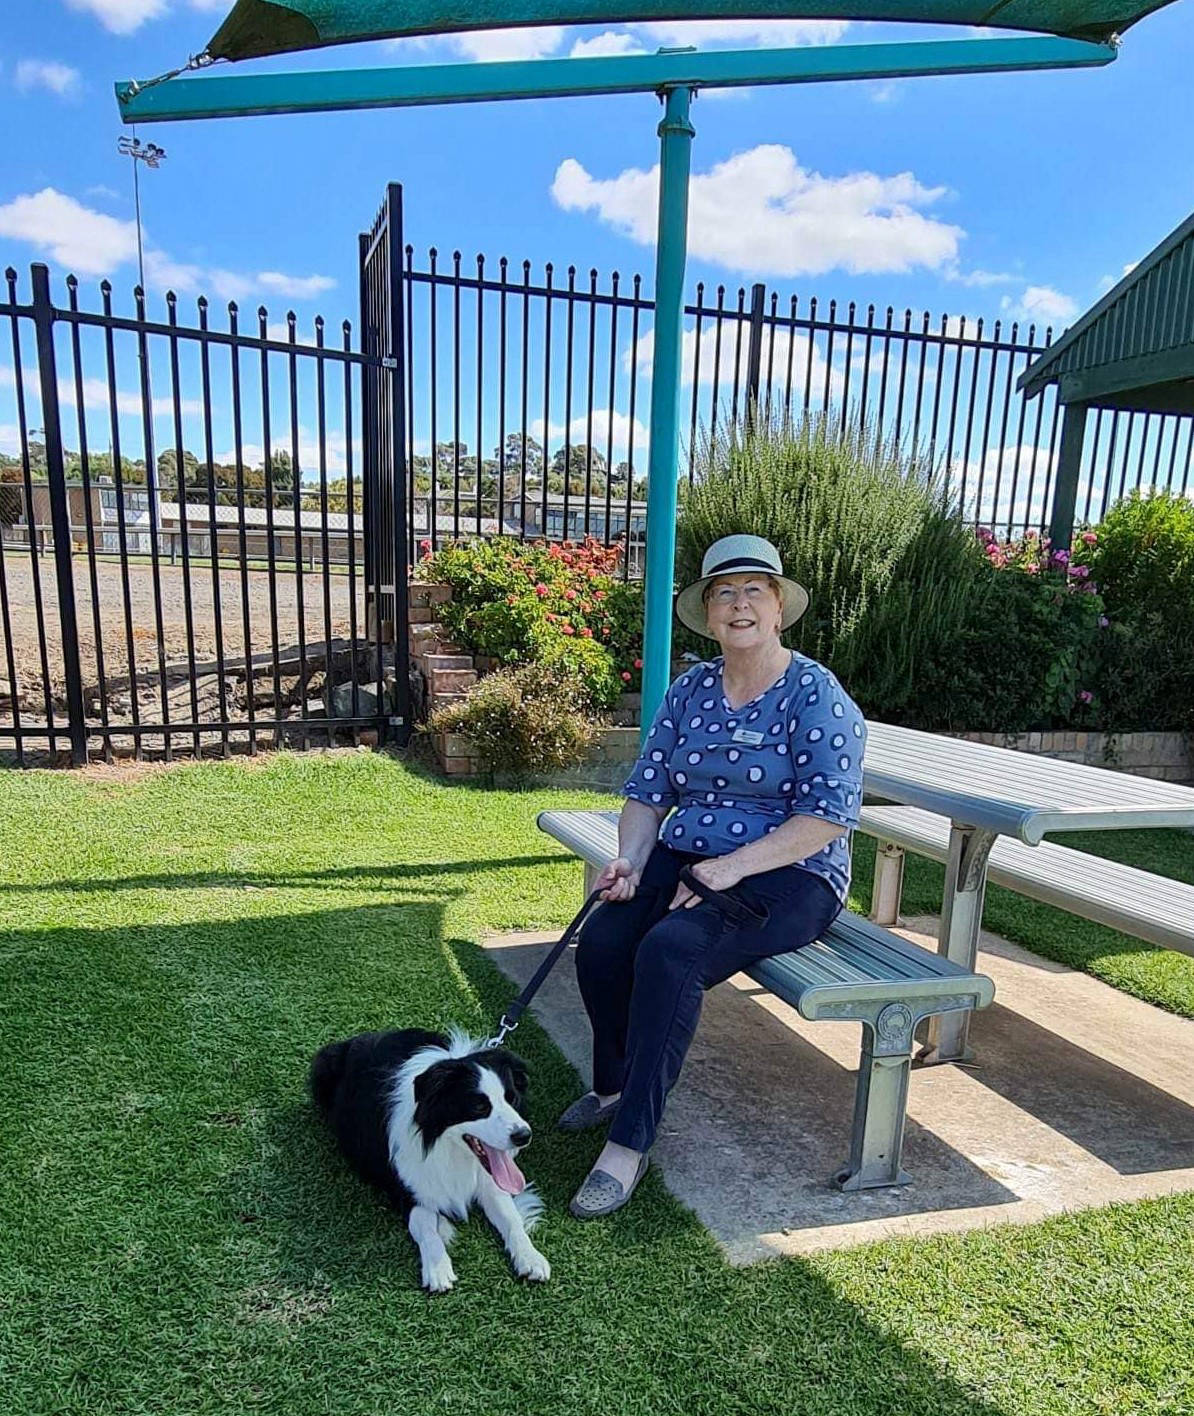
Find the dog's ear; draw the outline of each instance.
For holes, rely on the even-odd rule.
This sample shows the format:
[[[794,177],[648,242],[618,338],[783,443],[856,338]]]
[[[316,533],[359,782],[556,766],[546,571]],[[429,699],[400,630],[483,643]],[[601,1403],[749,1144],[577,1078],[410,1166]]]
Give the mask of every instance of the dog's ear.
[[[416,1106],[422,1108],[435,1103],[454,1083],[458,1082],[464,1070],[459,1059],[446,1059],[435,1063],[417,1075],[414,1080],[413,1090]]]
[[[527,1066],[523,1060],[503,1047],[493,1050],[491,1064],[501,1077],[504,1086],[512,1090],[519,1102],[523,1100],[528,1089],[529,1077]]]

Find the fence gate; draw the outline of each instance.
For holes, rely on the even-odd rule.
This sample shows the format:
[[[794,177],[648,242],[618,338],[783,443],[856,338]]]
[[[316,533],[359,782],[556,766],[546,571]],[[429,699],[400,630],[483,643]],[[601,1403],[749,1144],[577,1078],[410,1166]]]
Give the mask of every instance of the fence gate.
[[[361,238],[361,328],[358,347],[349,321],[336,328],[289,313],[272,322],[264,306],[243,317],[235,302],[219,313],[201,298],[189,320],[173,292],[153,311],[140,290],[120,309],[106,280],[89,309],[73,275],[58,297],[45,265],[34,265],[29,295],[11,268],[0,291],[0,331],[11,368],[0,371],[0,759],[25,764],[66,752],[77,765],[91,756],[199,754],[407,738],[411,722],[407,650],[406,470],[400,189],[391,187],[372,234]]]
[[[398,741],[405,742],[411,731],[408,610],[409,537],[406,521],[408,477],[405,363],[406,333],[403,268],[402,188],[391,182],[371,231],[359,235],[362,350],[369,360],[364,367],[362,446],[364,467],[365,565],[367,620],[370,636],[394,647],[395,676],[389,703],[389,728]]]

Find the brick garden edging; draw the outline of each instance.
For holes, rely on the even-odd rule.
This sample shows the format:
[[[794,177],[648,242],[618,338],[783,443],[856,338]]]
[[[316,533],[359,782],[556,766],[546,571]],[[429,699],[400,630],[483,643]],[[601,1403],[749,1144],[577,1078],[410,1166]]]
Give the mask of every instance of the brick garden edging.
[[[959,733],[952,736],[1036,754],[1120,771],[1149,778],[1182,782],[1194,781],[1194,739],[1177,732],[1143,732],[1121,733],[1053,731],[1016,734],[988,733]]]

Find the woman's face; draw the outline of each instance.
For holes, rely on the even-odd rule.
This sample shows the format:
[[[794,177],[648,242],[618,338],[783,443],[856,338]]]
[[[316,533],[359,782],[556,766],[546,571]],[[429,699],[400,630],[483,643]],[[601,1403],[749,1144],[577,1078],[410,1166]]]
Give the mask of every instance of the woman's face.
[[[765,575],[745,573],[725,576],[714,581],[706,592],[705,603],[708,628],[724,650],[742,651],[769,645],[779,636],[782,613],[782,599],[773,582]]]

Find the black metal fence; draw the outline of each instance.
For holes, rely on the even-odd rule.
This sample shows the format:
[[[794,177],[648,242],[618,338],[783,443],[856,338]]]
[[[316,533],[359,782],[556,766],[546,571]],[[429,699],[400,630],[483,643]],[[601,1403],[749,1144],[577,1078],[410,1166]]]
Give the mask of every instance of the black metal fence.
[[[275,326],[263,306],[247,321],[231,303],[217,330],[205,299],[187,324],[173,294],[156,320],[138,291],[131,313],[117,313],[106,281],[96,310],[84,309],[73,276],[55,305],[46,268],[35,265],[27,300],[10,268],[0,309],[13,367],[0,370],[0,741],[23,763],[29,748],[146,752],[334,741],[344,734],[409,732],[406,590],[409,567],[428,547],[467,535],[620,541],[625,575],[640,574],[644,549],[653,308],[640,279],[533,268],[430,254],[423,270],[402,240],[401,190],[392,185],[370,231],[360,237],[360,334],[316,320],[302,331],[293,313]],[[685,312],[682,363],[685,439],[678,476],[699,477],[702,440],[757,410],[875,424],[947,475],[968,520],[1014,534],[1048,526],[1061,421],[1052,389],[1030,404],[1015,391],[1016,379],[1052,337],[1034,327],[787,298],[760,285],[697,287]],[[1190,487],[1194,418],[1095,411],[1084,450],[1076,514],[1090,522],[1135,486]]]
[[[625,539],[627,574],[638,573],[644,541],[653,304],[643,296],[641,278],[545,268],[541,279],[503,259],[492,273],[481,255],[466,269],[458,250],[445,265],[433,247],[422,270],[407,247],[409,443],[412,449],[410,520],[412,543],[502,533],[524,537]],[[1054,390],[1030,402],[1016,392],[1016,379],[1051,340],[1052,331],[1017,321],[989,321],[786,297],[759,284],[732,289],[699,285],[685,311],[683,361],[685,423],[682,474],[699,475],[702,439],[745,417],[749,406],[797,417],[810,411],[878,426],[947,476],[966,520],[1013,535],[1048,526],[1060,429]],[[1194,423],[1189,417],[1095,412],[1086,442],[1077,515],[1094,522],[1125,492],[1144,485],[1189,487]]]
[[[167,295],[165,320],[151,319],[139,291],[132,316],[117,315],[105,281],[99,311],[82,309],[78,281],[66,280],[66,304],[54,304],[47,268],[35,265],[28,300],[10,268],[0,318],[8,327],[12,366],[0,417],[15,433],[13,452],[0,452],[0,745],[24,765],[30,752],[67,750],[80,763],[96,745],[104,755],[189,752],[284,743],[305,746],[409,727],[409,707],[391,664],[403,664],[392,589],[396,563],[405,583],[405,528],[387,531],[368,515],[381,500],[379,459],[360,460],[363,373],[376,389],[403,376],[377,353],[355,351],[347,321],[331,343],[322,319],[301,333],[293,314],[276,328],[262,307],[246,331],[233,303],[224,328],[215,329],[206,300],[199,299],[194,324],[184,324],[176,297]]]

